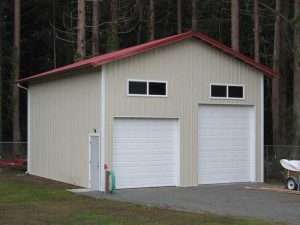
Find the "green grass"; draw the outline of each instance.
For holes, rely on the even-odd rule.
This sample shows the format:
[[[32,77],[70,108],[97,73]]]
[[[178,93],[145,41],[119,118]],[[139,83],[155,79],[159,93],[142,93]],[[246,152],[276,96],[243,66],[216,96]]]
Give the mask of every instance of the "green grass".
[[[154,208],[132,204],[108,200],[98,200],[82,196],[78,196],[64,190],[71,186],[49,181],[30,176],[19,176],[14,173],[0,173],[0,224],[3,225],[274,225],[274,223],[251,219],[245,219],[212,215],[213,214],[201,214],[181,212],[165,209]]]

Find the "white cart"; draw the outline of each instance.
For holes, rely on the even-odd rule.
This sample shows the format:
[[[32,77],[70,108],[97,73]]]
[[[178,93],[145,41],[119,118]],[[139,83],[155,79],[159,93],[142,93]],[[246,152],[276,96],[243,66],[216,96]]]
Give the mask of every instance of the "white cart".
[[[300,160],[288,160],[284,159],[280,160],[280,162],[281,166],[287,170],[287,182],[286,184],[288,189],[291,190],[296,190],[300,191]]]

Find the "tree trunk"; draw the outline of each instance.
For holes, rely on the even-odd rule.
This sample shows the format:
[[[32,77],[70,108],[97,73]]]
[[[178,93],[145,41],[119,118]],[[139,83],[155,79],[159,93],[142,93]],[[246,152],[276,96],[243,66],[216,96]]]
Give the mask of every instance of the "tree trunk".
[[[118,11],[118,0],[111,0],[110,3],[111,24],[111,33],[108,38],[108,51],[113,51],[119,49],[119,44],[118,27],[118,16],[119,18]]]
[[[181,0],[177,0],[177,31],[178,35],[180,33],[182,33],[182,2]]]
[[[280,101],[279,78],[277,77],[272,79],[272,121],[273,145],[280,144],[281,144],[280,135],[280,122],[279,124],[280,118]],[[277,14],[275,19],[274,28],[274,35],[273,56],[273,70],[278,71],[279,71],[280,43],[280,30],[281,18],[279,14]],[[281,9],[281,0],[276,0],[276,12],[280,13]]]
[[[294,105],[295,125],[295,144],[300,144],[300,26],[298,21],[295,25],[294,30],[294,52],[295,50],[294,57],[294,80],[293,84],[294,86],[293,91],[294,91],[293,95],[294,97],[293,101]],[[295,21],[299,20],[300,16],[300,0],[295,0],[294,5],[294,15]]]
[[[94,55],[98,55],[99,53],[99,2],[98,0],[94,0],[93,3],[93,9],[92,26],[92,54]]]
[[[14,24],[13,45],[13,52],[12,73],[12,90],[13,108],[12,112],[13,132],[13,141],[18,142],[16,141],[21,141],[20,119],[20,97],[19,88],[15,85],[15,81],[19,79],[20,69],[20,49],[21,21],[21,0],[14,0]],[[16,144],[13,148],[12,157],[13,155],[14,157],[17,152]]]
[[[155,38],[155,7],[154,0],[150,0],[149,5],[150,3],[149,10],[149,40],[154,40]]]
[[[52,39],[53,45],[53,67],[56,68],[57,66],[57,61],[56,44],[56,7],[55,0],[53,0],[52,5],[52,20],[53,26],[52,30],[53,34],[51,35],[53,35]]]
[[[259,18],[259,8],[258,1],[260,0],[254,0],[253,16],[254,24],[254,57],[256,62],[259,63],[260,61],[260,35]]]
[[[283,18],[288,18],[291,14],[291,10],[293,9],[294,1],[291,5],[291,1],[284,1],[280,0],[281,7],[280,14],[281,18],[280,27],[280,40],[279,63],[280,74],[279,81],[279,126],[280,144],[288,145],[293,142],[293,134],[294,122],[292,122],[293,116],[293,105],[291,105],[289,97],[291,88],[293,84],[290,84],[292,77],[290,73],[293,66],[294,59],[291,53],[291,44],[293,41],[291,35],[291,25],[288,21],[284,21]]]
[[[198,26],[197,11],[197,1],[199,0],[192,0],[192,31],[196,32],[198,30]]]
[[[234,50],[239,51],[239,0],[231,0],[231,45]]]
[[[4,140],[3,139],[2,137],[3,127],[3,121],[2,123],[3,115],[3,105],[4,107],[3,100],[3,86],[2,67],[2,55],[3,53],[2,48],[3,46],[2,41],[3,37],[2,34],[4,33],[3,28],[3,16],[2,16],[4,11],[3,6],[4,5],[2,1],[0,3],[0,141]]]
[[[78,0],[78,8],[77,12],[78,12],[77,18],[78,16],[77,23],[77,48],[76,59],[79,60],[85,58],[86,54],[86,48],[85,29],[85,19],[86,15],[85,6],[85,0]]]
[[[137,37],[137,44],[141,44],[142,42],[142,34],[143,18],[143,9],[144,7],[143,0],[136,0],[136,11],[138,15],[138,20]]]

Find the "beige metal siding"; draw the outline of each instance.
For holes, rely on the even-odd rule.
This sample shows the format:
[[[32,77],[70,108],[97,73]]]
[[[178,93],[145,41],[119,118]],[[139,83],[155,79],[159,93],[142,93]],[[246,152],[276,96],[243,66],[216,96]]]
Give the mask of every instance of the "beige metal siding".
[[[195,40],[186,40],[186,41],[157,49],[140,55],[106,65],[103,68],[105,85],[105,160],[110,167],[112,159],[112,131],[114,117],[161,118],[179,118],[180,124],[180,152],[181,156],[180,167],[180,184],[184,186],[197,185],[197,160],[198,142],[197,138],[198,126],[198,114],[199,104],[229,104],[252,105],[256,107],[256,150],[257,164],[256,173],[257,181],[262,181],[261,170],[261,140],[262,135],[261,124],[262,120],[261,115],[261,82],[262,74],[241,62],[201,43]],[[162,80],[168,81],[168,97],[137,97],[127,96],[127,79]],[[220,83],[245,84],[246,100],[217,100],[209,98],[209,87],[210,83]]]
[[[68,77],[29,85],[30,99],[30,152],[30,173],[36,175],[81,186],[88,187],[88,154],[88,134],[92,132],[100,127],[100,71],[85,71]]]

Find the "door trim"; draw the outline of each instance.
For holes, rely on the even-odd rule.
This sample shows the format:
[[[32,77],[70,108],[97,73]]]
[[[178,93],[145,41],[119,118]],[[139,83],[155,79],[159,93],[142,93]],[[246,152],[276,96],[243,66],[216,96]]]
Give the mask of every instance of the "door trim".
[[[100,168],[100,157],[101,159],[100,152],[100,134],[98,133],[89,133],[88,136],[88,147],[89,151],[88,162],[88,168],[89,166],[88,173],[88,188],[92,188],[91,185],[92,184],[91,179],[91,149],[92,151],[91,146],[91,137],[98,137],[99,144],[98,142],[99,149],[98,152],[99,150],[99,159],[98,157],[99,166]],[[100,176],[101,178],[100,172],[99,170],[99,183],[100,181],[99,188],[99,192],[100,190],[101,183]]]
[[[256,157],[256,142],[257,144],[256,137],[256,130],[257,132],[256,123],[256,107],[254,106],[255,107],[251,107],[249,111],[249,118],[250,128],[249,132],[250,138],[249,148],[250,154],[249,152],[250,160],[250,166],[249,170],[250,174],[250,182],[254,182],[257,180],[256,175],[257,162]]]
[[[260,110],[260,120],[261,118],[260,125],[260,133],[261,131],[260,138],[261,138],[260,143],[260,153],[259,155],[261,160],[260,165],[257,164],[256,166],[260,166],[260,179],[257,179],[257,176],[255,181],[264,182],[264,145],[264,128],[265,130],[264,123],[264,86],[264,76],[261,76],[261,98],[260,96],[261,101]]]

